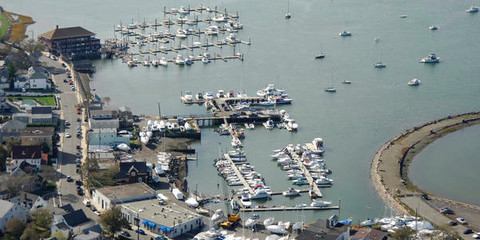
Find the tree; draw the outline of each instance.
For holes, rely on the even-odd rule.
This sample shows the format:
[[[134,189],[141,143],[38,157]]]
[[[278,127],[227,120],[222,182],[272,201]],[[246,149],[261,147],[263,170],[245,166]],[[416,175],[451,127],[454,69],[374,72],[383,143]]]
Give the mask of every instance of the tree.
[[[9,193],[11,198],[12,197],[17,196],[18,193],[23,190],[29,192],[33,190],[34,186],[34,178],[33,176],[22,173],[15,176],[10,175],[4,176],[2,183],[2,188],[7,190]]]
[[[50,152],[50,148],[47,143],[43,143],[42,146],[42,153],[49,153]]]
[[[413,235],[415,234],[415,231],[412,229],[408,227],[407,227],[400,229],[396,230],[396,231],[392,236],[393,239],[398,240],[408,240],[413,239]]]
[[[41,208],[36,210],[31,213],[32,222],[28,225],[37,233],[38,236],[43,237],[49,237],[50,233],[50,226],[52,222],[53,215],[49,210],[44,208]]]
[[[0,172],[2,172],[6,170],[6,158],[7,160],[8,153],[4,147],[2,146],[4,145],[0,145]]]
[[[40,235],[35,231],[32,225],[33,224],[29,224],[27,228],[24,231],[20,239],[27,240],[38,240],[40,239]]]
[[[54,233],[53,233],[51,237],[54,237],[58,240],[67,240],[67,236],[66,238],[62,232],[56,232]]]
[[[8,63],[7,68],[8,77],[8,81],[10,85],[10,89],[13,89],[14,87],[14,81],[16,77],[16,70],[15,66],[11,63]]]
[[[8,221],[6,228],[6,234],[5,239],[19,239],[25,229],[25,225],[20,219],[16,218],[12,218],[12,219]]]
[[[112,236],[114,236],[116,232],[120,231],[122,228],[128,226],[128,222],[122,215],[121,210],[119,207],[115,207],[111,209],[104,212],[100,217],[99,222],[102,227],[103,230],[108,234]]]
[[[20,47],[21,47],[22,50],[26,52],[32,56],[36,57],[40,55],[42,50],[44,50],[45,46],[31,39],[27,39],[22,42]]]

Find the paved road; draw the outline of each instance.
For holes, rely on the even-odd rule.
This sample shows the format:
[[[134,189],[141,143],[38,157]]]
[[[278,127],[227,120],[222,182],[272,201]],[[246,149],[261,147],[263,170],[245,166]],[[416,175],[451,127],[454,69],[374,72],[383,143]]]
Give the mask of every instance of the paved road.
[[[61,205],[70,204],[76,209],[82,208],[90,219],[95,220],[99,217],[83,204],[83,197],[78,195],[76,186],[74,182],[67,182],[67,176],[71,176],[75,180],[81,178],[76,172],[76,155],[78,151],[76,147],[81,144],[81,140],[76,137],[76,129],[83,123],[77,122],[77,118],[82,118],[77,113],[76,107],[77,101],[76,91],[72,91],[68,83],[64,83],[64,79],[69,80],[63,69],[65,69],[60,62],[52,60],[42,56],[41,61],[48,67],[54,67],[57,74],[52,74],[52,79],[57,87],[57,94],[60,104],[59,110],[55,110],[60,120],[60,126],[59,130],[61,146],[59,149],[57,170],[61,173],[61,178],[58,184],[58,189],[59,197],[55,199],[56,203]],[[65,121],[69,122],[71,126],[65,126]],[[66,132],[70,134],[70,138],[65,137]]]

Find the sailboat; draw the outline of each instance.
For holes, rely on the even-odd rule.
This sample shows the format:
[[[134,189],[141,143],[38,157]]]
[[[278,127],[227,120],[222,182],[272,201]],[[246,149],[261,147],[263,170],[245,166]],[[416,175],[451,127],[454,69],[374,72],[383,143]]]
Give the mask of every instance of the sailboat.
[[[386,63],[385,65],[381,60],[382,57],[380,57],[380,61],[375,64],[374,65],[375,68],[384,68],[386,67]],[[376,36],[375,39],[376,46],[378,47],[378,44],[380,40],[380,37]],[[381,55],[381,52],[380,53]]]
[[[291,14],[289,10],[289,0],[287,2],[287,13],[285,15],[285,19],[290,19],[291,18]]]

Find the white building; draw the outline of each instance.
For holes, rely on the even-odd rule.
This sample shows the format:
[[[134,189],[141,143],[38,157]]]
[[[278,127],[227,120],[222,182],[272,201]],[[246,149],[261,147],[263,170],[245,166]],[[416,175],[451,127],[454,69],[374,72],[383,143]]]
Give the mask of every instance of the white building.
[[[46,200],[39,196],[31,193],[22,192],[24,193],[20,193],[20,195],[11,199],[10,201],[24,208],[28,211],[31,212],[39,208],[47,207],[48,203]]]
[[[30,67],[26,75],[18,76],[15,82],[14,83],[14,88],[17,89],[23,90],[23,89],[27,90],[28,89],[47,89],[51,88],[51,82],[49,79],[49,74],[47,70],[45,68],[41,67]]]
[[[27,219],[28,215],[27,211],[22,207],[18,205],[5,200],[0,200],[0,231],[4,233],[8,222],[13,218],[17,218],[21,220],[21,221],[25,223]]]
[[[142,182],[143,183],[136,183],[95,189],[92,194],[92,204],[100,211],[104,211],[112,208],[114,204],[126,203],[134,201],[138,201],[148,199],[155,198],[155,191],[146,184]]]
[[[40,145],[37,145],[33,146],[13,146],[12,149],[11,159],[9,161],[6,167],[7,167],[6,171],[11,174],[17,167],[21,165],[22,162],[25,162],[31,165],[35,166],[36,170],[40,170],[41,166],[42,157],[42,153],[41,151],[42,147]]]

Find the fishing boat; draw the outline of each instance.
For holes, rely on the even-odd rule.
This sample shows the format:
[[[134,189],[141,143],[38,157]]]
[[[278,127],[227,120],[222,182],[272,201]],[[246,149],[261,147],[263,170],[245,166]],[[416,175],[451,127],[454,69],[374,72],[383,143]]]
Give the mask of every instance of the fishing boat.
[[[351,84],[352,82],[348,80],[345,80],[341,83],[346,84]]]
[[[185,91],[185,93],[183,97],[182,96],[182,100],[186,103],[191,103],[193,99],[193,95],[192,95],[191,91]]]
[[[203,93],[199,92],[201,93],[197,93],[196,96],[195,95],[197,101],[204,101],[205,99],[203,95]]]
[[[282,195],[288,197],[293,197],[301,195],[299,194],[301,193],[297,190],[293,188],[290,188],[289,190],[282,192]]]
[[[375,64],[374,65],[375,68],[385,68],[386,67],[386,63],[385,65],[384,63],[380,61],[381,62],[378,62]]]
[[[434,25],[433,25],[428,28],[431,30],[438,30],[438,27]]]
[[[350,32],[343,30],[339,33],[339,36],[345,37],[346,36],[352,36],[352,34]]]
[[[315,200],[309,205],[312,207],[327,207],[331,205],[332,203],[333,202],[325,201]]]
[[[326,92],[332,93],[335,93],[336,92],[336,88],[332,87],[329,87],[324,89]]]
[[[325,58],[325,54],[323,53],[321,53],[317,55],[316,54],[314,58],[317,59],[321,59]]]
[[[275,126],[273,120],[269,119],[267,121],[263,123],[264,127],[268,130],[272,130],[274,127]]]
[[[428,56],[421,59],[420,63],[438,63],[440,59],[441,58],[435,57],[437,56],[433,53]]]
[[[409,87],[410,86],[418,86],[420,84],[420,80],[419,80],[416,78],[413,79],[408,82]]]
[[[479,11],[479,8],[477,6],[473,5],[471,5],[469,9],[466,10],[467,13],[474,13]]]

